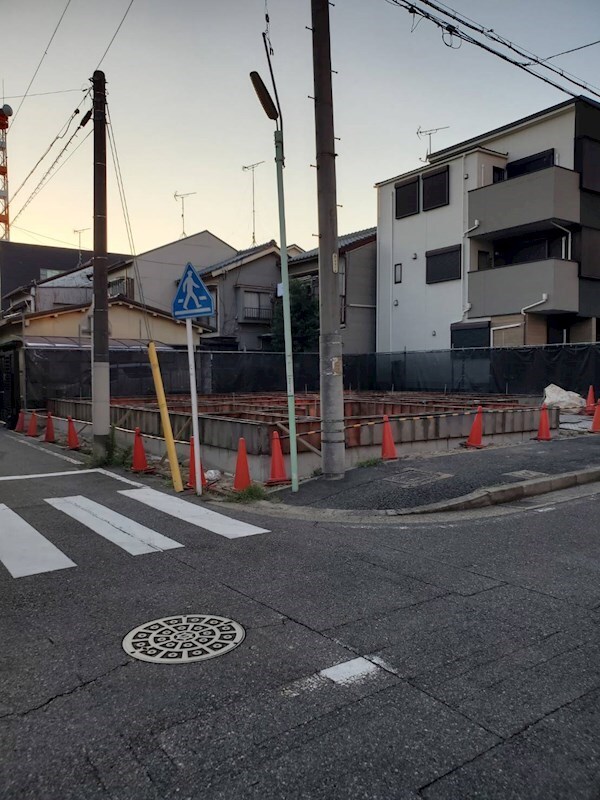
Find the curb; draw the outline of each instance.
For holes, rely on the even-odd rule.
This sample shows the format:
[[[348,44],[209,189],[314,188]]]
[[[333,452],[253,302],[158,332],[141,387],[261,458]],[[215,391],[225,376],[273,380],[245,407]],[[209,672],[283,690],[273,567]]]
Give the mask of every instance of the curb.
[[[527,480],[516,484],[502,484],[481,489],[454,499],[430,504],[408,509],[400,509],[383,512],[392,515],[424,514],[445,511],[474,509],[503,504],[551,492],[600,481],[600,466],[582,470],[564,473]]]

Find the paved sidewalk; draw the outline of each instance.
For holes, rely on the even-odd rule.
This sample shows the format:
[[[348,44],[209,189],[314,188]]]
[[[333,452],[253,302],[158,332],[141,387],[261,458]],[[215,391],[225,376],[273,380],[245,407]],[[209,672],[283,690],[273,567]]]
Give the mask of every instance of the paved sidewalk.
[[[518,484],[528,480],[600,467],[600,436],[585,435],[558,439],[544,443],[536,442],[508,446],[492,447],[481,450],[457,450],[449,454],[405,457],[395,461],[349,470],[342,481],[329,481],[319,478],[302,484],[298,493],[294,494],[287,488],[277,494],[283,503],[296,506],[356,510],[412,509],[465,496],[475,491],[493,486]]]

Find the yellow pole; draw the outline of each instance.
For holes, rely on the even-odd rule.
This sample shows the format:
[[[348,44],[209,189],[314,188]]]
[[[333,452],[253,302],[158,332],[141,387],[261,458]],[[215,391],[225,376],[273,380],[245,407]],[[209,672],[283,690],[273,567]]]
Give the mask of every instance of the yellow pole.
[[[165,440],[172,478],[174,490],[177,492],[183,492],[183,485],[170,421],[155,344],[152,340],[148,345],[148,353],[151,366],[155,389],[159,407],[163,432]]]

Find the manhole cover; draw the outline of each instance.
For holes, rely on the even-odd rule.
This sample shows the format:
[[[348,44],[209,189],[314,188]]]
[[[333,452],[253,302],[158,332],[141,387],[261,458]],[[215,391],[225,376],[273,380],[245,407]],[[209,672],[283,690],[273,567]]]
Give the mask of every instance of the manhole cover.
[[[240,624],[230,619],[212,615],[192,614],[159,619],[148,622],[129,632],[123,640],[122,646],[127,654],[139,660],[158,663],[188,663],[212,658],[229,652],[241,643],[245,636],[245,630]]]
[[[405,468],[396,474],[385,478],[384,480],[393,482],[404,488],[411,488],[428,484],[452,477],[452,474],[427,472],[413,468]]]

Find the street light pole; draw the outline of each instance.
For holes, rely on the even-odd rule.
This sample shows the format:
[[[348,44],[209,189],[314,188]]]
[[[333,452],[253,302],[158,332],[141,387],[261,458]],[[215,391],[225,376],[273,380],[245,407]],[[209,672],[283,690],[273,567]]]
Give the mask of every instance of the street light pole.
[[[286,237],[285,209],[283,175],[284,159],[283,134],[282,127],[279,123],[280,115],[262,80],[257,72],[251,72],[250,76],[259,99],[268,117],[276,122],[276,129],[274,133],[279,215],[281,269],[283,293],[282,299],[284,323],[284,337],[288,416],[288,425],[290,440],[290,464],[292,492],[298,492],[298,470],[295,407],[295,398],[292,345],[288,260]]]

